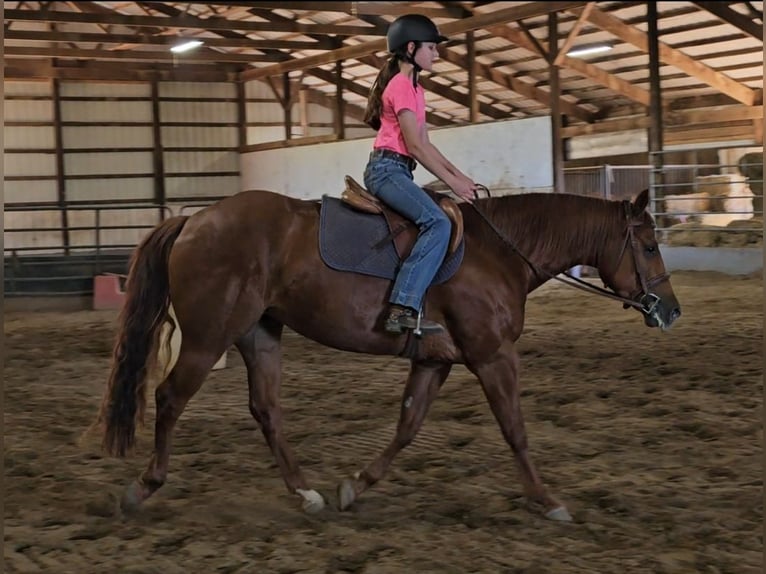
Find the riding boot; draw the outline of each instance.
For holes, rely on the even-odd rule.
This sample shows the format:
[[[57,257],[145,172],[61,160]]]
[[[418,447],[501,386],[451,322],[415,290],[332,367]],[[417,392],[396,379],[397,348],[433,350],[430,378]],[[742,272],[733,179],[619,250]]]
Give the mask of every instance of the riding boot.
[[[444,332],[444,327],[439,323],[421,317],[418,326],[418,312],[410,308],[397,305],[391,305],[384,327],[387,332],[395,334],[400,334],[408,329],[415,330],[419,328],[423,335],[434,334]]]

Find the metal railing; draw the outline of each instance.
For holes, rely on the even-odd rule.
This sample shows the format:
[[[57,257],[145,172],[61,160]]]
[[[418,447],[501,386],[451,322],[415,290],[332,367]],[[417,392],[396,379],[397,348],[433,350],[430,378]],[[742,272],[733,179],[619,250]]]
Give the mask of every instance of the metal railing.
[[[763,179],[761,162],[740,162],[734,163],[671,164],[656,168],[651,165],[614,166],[608,165],[564,169],[565,189],[569,193],[613,199],[629,199],[645,188],[650,192],[650,210],[656,218],[658,235],[661,241],[676,244],[719,246],[724,245],[739,246],[758,245],[762,240],[762,193]],[[747,168],[754,168],[752,174]],[[743,175],[744,170],[750,177]]]
[[[50,206],[8,205],[4,211],[6,222],[4,230],[4,280],[6,296],[22,295],[27,296],[87,295],[92,293],[92,276],[107,272],[125,274],[130,255],[137,244],[141,231],[147,231],[173,212],[168,207],[149,204],[75,205],[65,207],[68,215],[92,213],[93,224],[54,225],[44,219],[43,212],[54,213],[61,222],[61,212]],[[141,214],[139,223],[105,222],[108,214],[115,214],[111,219],[118,219],[128,210]],[[25,244],[17,238],[22,234],[31,234],[48,238],[48,242],[41,245]],[[19,225],[14,219],[28,222]]]

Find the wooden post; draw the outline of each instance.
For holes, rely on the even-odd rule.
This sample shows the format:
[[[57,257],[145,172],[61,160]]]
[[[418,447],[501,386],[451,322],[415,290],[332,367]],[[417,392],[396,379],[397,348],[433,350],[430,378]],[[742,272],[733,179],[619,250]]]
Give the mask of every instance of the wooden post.
[[[246,100],[246,88],[244,82],[238,80],[235,84],[236,88],[237,108],[238,138],[238,146],[241,148],[247,145],[247,123]]]
[[[151,83],[152,128],[153,138],[153,153],[154,193],[155,201],[160,208],[159,213],[160,220],[164,219],[165,210],[163,208],[167,200],[166,196],[163,151],[161,131],[161,120],[159,94],[159,84],[157,78],[152,78]]]
[[[647,1],[648,46],[649,62],[650,96],[648,139],[648,144],[652,173],[650,179],[650,211],[656,211],[656,193],[657,187],[662,185],[663,179],[662,171],[664,162],[663,153],[663,132],[660,69],[659,46],[656,3]]]
[[[292,119],[291,114],[292,106],[291,85],[290,83],[289,72],[284,72],[283,77],[283,104],[285,128],[285,139],[289,141],[292,136]]]
[[[335,66],[336,85],[335,114],[335,132],[339,140],[345,139],[345,104],[343,96],[343,81],[342,76],[343,60],[337,60]]]
[[[473,30],[466,33],[467,60],[468,72],[469,106],[469,119],[470,123],[476,123],[478,119],[479,106],[477,96],[477,80],[475,54],[475,39]]]
[[[562,122],[560,106],[561,91],[560,87],[559,68],[555,63],[558,53],[558,29],[557,15],[554,11],[548,14],[548,28],[549,48],[548,52],[549,72],[550,100],[552,139],[553,178],[554,192],[565,193],[563,165],[564,160],[563,155]]]
[[[302,133],[302,137],[306,137],[310,135],[310,125],[309,121],[308,112],[307,89],[301,88],[299,90],[299,103],[301,123]]]
[[[60,212],[62,232],[62,242],[65,254],[69,256],[70,250],[70,240],[68,220],[65,171],[64,162],[62,118],[60,92],[60,80],[52,79],[52,87],[54,130],[55,154],[57,193],[57,200]]]

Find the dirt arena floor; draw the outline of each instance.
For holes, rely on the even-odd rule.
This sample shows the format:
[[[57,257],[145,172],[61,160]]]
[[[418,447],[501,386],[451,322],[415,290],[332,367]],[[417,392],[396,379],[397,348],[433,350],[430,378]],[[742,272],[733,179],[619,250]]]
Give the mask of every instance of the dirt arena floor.
[[[94,417],[107,374],[116,314],[112,312],[5,313],[5,572],[106,573],[470,573],[762,573],[762,283],[760,277],[736,278],[709,273],[676,273],[672,279],[684,316],[669,333],[647,329],[636,312],[623,310],[620,304],[557,285],[546,286],[530,298],[526,331],[521,340],[523,403],[533,456],[547,484],[572,510],[574,523],[553,523],[530,511],[522,497],[512,458],[475,380],[462,366],[454,369],[415,443],[400,455],[388,476],[344,514],[330,508],[315,516],[303,515],[296,498],[287,494],[273,460],[247,409],[245,373],[240,356],[231,351],[226,369],[212,373],[179,422],[168,483],[135,515],[123,516],[116,507],[123,488],[145,467],[151,448],[151,427],[141,431],[138,452],[126,461],[102,457],[94,442],[79,443],[80,435]],[[284,393],[286,431],[314,487],[334,501],[336,483],[372,459],[392,436],[407,363],[399,359],[355,355],[323,348],[292,333],[285,334]]]

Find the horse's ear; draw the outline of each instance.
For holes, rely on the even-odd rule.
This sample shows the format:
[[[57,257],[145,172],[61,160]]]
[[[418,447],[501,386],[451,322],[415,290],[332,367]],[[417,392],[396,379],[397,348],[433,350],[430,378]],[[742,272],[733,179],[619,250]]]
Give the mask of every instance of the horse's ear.
[[[632,207],[632,211],[634,216],[638,216],[642,214],[646,209],[648,205],[649,199],[649,190],[645,189],[637,196],[633,202]]]

